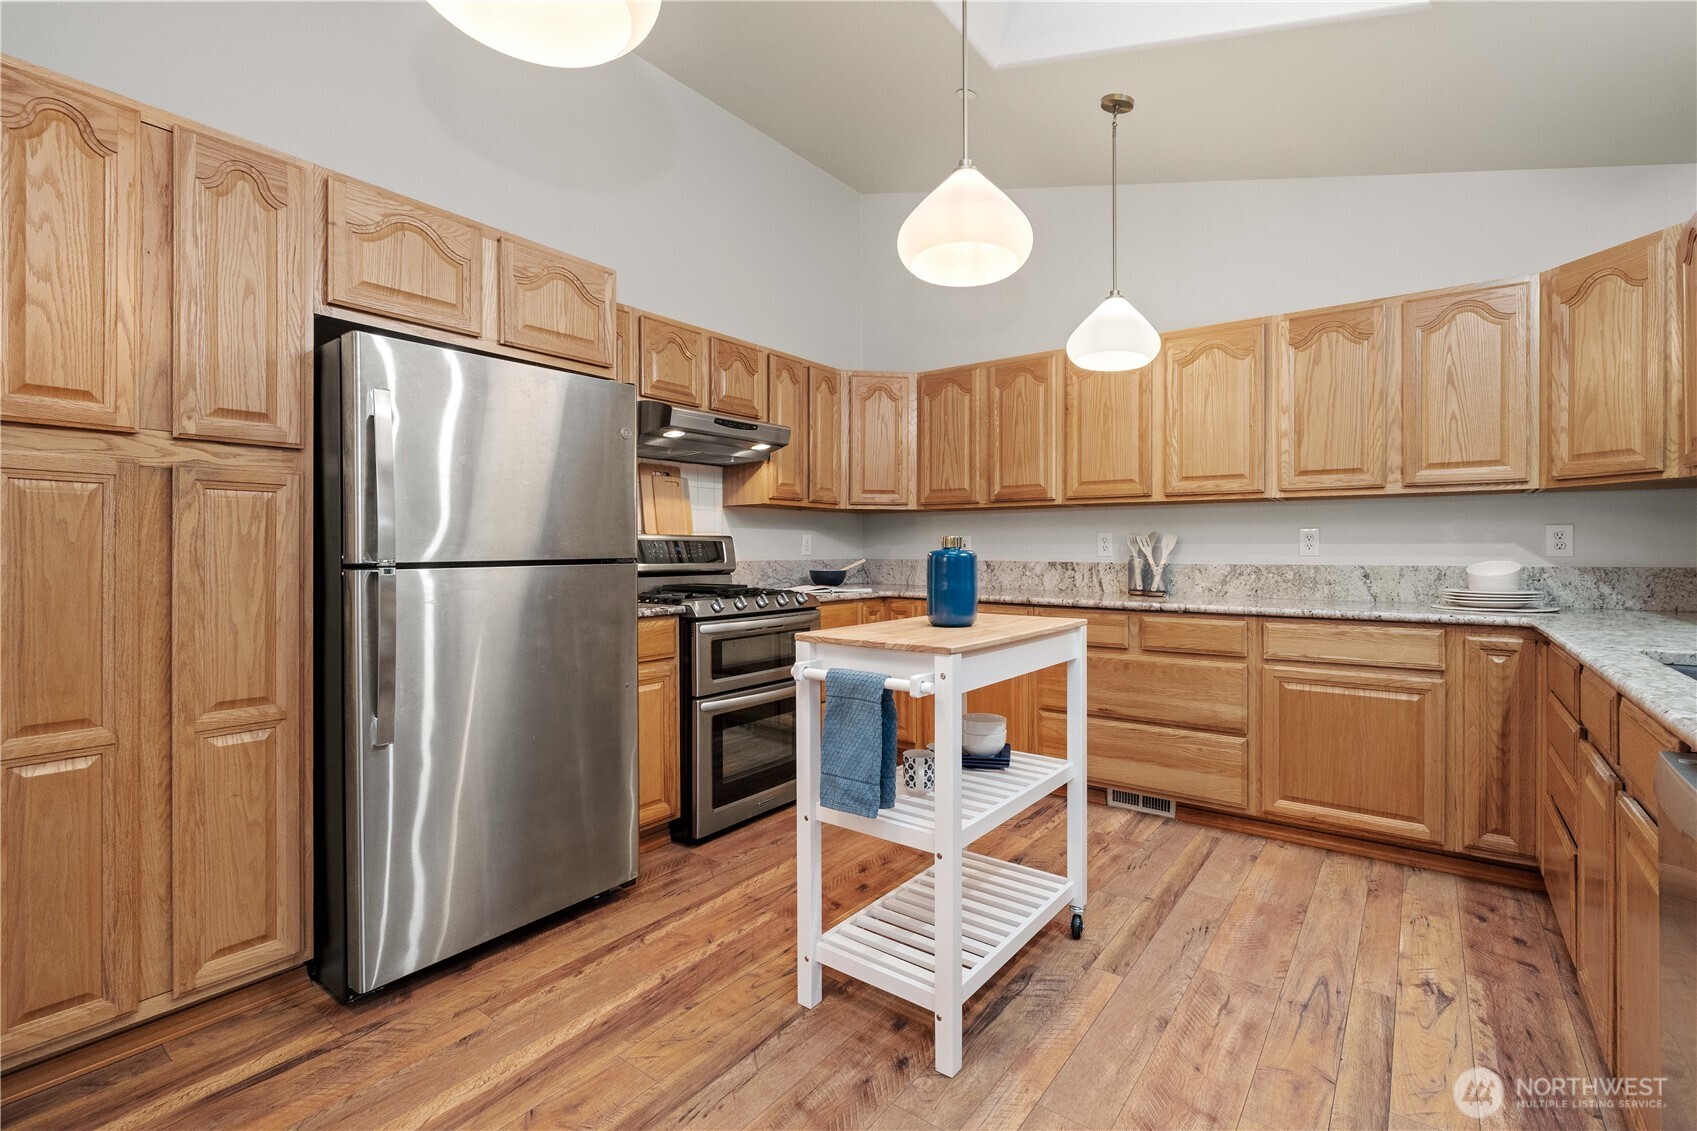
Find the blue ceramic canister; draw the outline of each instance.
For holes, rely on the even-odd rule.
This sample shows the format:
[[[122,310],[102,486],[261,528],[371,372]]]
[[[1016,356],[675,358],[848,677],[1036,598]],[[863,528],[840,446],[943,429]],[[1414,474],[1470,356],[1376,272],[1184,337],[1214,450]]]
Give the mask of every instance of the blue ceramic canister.
[[[976,555],[965,548],[963,536],[947,536],[942,539],[942,548],[930,552],[928,563],[928,613],[931,624],[940,627],[965,627],[973,624],[976,616],[978,593],[976,570]]]

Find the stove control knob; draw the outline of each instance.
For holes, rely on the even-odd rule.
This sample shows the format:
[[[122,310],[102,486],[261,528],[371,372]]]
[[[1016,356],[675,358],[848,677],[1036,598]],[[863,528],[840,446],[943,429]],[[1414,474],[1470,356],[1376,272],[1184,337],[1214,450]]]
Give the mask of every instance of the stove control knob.
[[[769,602],[767,597],[763,594],[756,596],[754,600],[757,607],[764,609],[768,606]]]
[[[722,600],[715,598],[711,602],[710,609],[715,614],[723,612],[725,606]]]
[[[808,594],[802,593],[798,593],[794,595],[794,600],[796,605],[801,606],[807,604],[809,600]]]
[[[736,610],[741,611],[746,609],[748,604],[745,598],[739,596],[733,599],[733,603]]]
[[[782,607],[788,605],[789,601],[789,595],[782,593],[780,593],[775,596],[775,600],[778,606]]]

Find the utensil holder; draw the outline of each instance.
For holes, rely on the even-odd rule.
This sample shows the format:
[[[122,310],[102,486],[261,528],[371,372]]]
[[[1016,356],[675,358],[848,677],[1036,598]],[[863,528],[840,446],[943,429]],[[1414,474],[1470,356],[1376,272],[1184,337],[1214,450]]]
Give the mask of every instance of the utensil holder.
[[[1135,587],[1130,590],[1130,595],[1144,598],[1165,599],[1168,595],[1165,581],[1166,571],[1165,566],[1157,569],[1151,562],[1147,572],[1149,579],[1148,584],[1141,587]],[[1141,576],[1144,571],[1138,570],[1134,572],[1134,579]]]

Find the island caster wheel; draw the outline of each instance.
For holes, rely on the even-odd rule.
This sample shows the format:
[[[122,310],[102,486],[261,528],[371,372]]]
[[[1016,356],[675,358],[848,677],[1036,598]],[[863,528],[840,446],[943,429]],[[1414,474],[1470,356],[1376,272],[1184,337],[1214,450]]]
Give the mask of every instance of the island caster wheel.
[[[1083,915],[1079,912],[1074,912],[1071,918],[1071,937],[1076,940],[1081,938],[1083,933]]]

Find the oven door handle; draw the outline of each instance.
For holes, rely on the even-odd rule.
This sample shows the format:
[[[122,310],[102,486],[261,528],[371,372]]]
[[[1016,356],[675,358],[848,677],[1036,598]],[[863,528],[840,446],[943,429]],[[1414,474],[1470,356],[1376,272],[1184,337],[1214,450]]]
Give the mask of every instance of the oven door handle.
[[[793,684],[787,683],[780,686],[742,695],[699,701],[697,705],[699,713],[710,716],[724,713],[733,710],[777,702],[794,697],[795,689]]]
[[[705,637],[728,637],[738,635],[760,635],[773,634],[783,630],[814,626],[819,622],[816,610],[779,617],[762,616],[756,619],[745,619],[717,623],[711,622],[698,624],[695,630],[697,635]]]

